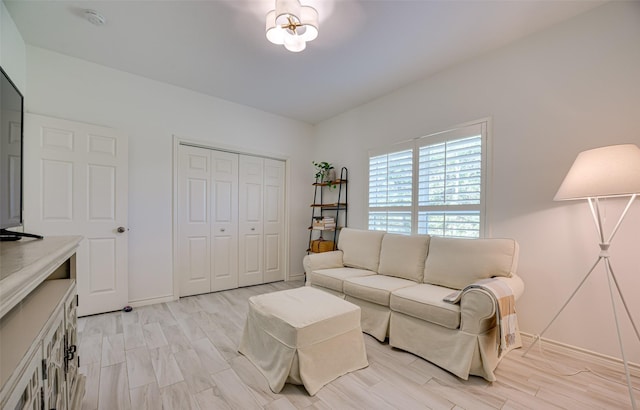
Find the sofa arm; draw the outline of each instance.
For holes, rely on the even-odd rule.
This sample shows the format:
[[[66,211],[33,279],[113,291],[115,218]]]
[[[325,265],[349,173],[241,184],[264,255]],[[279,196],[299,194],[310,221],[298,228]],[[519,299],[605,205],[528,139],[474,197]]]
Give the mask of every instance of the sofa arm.
[[[314,270],[335,268],[339,268],[343,267],[343,252],[339,250],[327,252],[310,254],[305,256],[303,259],[303,265],[305,273],[308,279],[310,273]]]
[[[525,286],[523,280],[518,276],[513,273],[511,277],[499,277],[497,278],[508,285],[512,290],[517,301],[524,292]]]
[[[496,325],[495,317],[496,315],[495,305],[491,296],[481,289],[471,289],[463,294],[460,302],[461,314],[461,320],[460,329],[468,333],[477,334],[483,333]],[[502,281],[508,285],[513,291],[516,300],[524,293],[524,283],[521,278],[514,274],[511,278],[503,277],[497,277],[497,279]]]

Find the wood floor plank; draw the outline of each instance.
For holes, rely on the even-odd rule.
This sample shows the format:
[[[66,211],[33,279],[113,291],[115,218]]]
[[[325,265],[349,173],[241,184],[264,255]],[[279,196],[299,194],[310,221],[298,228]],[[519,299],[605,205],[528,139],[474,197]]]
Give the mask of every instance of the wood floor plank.
[[[415,409],[417,410],[432,409],[424,402],[418,401],[400,389],[393,385],[387,381],[383,380],[367,389],[371,395],[397,408],[411,410]]]
[[[424,386],[415,383],[403,376],[403,369],[397,366],[392,368],[373,362],[369,367],[382,379],[395,386],[400,391],[418,401],[427,404],[431,409],[444,410],[451,409],[455,403],[436,392],[424,388]]]
[[[282,398],[277,399],[266,405],[264,407],[265,410],[296,410],[296,407],[291,404],[286,397],[282,397]]]
[[[98,401],[100,388],[99,384],[100,382],[100,372],[101,368],[100,363],[88,363],[79,368],[79,372],[86,376],[85,393],[82,402],[82,410],[94,410],[98,408]]]
[[[193,348],[201,362],[201,364],[206,370],[210,374],[219,372],[230,367],[230,363],[226,361],[219,351],[215,347],[208,338],[204,338],[192,343]]]
[[[532,408],[543,408],[551,410],[560,408],[552,403],[544,400],[536,396],[538,389],[532,394],[527,390],[515,388],[510,384],[508,378],[505,377],[493,383],[487,387],[487,391],[506,398],[506,402],[509,402],[512,407],[522,406]]]
[[[237,351],[239,343],[231,340],[224,331],[217,327],[213,325],[209,326],[203,327],[203,330],[209,339],[216,348],[220,353],[227,361],[231,360],[239,355]]]
[[[90,316],[86,317],[86,323],[83,329],[83,334],[93,334],[114,335],[122,332],[122,322],[120,312],[111,312],[103,314]]]
[[[261,409],[262,407],[255,399],[247,387],[243,384],[241,380],[232,369],[227,369],[210,376],[222,395],[232,408],[242,410]]]
[[[149,349],[157,348],[162,347],[170,345],[169,344],[165,336],[159,323],[158,322],[155,322],[142,325],[143,334],[146,345]]]
[[[156,378],[148,349],[145,347],[125,351],[127,375],[128,375],[130,388],[136,388],[148,384],[156,382]]]
[[[277,395],[286,397],[288,401],[292,403],[297,409],[307,408],[320,400],[314,396],[309,396],[304,387],[299,385],[286,384],[279,394]]]
[[[161,400],[162,404],[162,409],[198,410],[200,410],[195,397],[191,395],[185,382],[180,382],[160,389]]]
[[[141,323],[139,319],[139,314],[141,309],[144,309],[144,307],[140,307],[142,308],[136,308],[129,312],[121,312],[121,322],[123,327],[129,324],[140,323]]]
[[[100,365],[102,356],[102,349],[103,335],[100,331],[99,333],[87,334],[83,333],[78,353],[82,365],[95,363]]]
[[[265,405],[277,399],[278,395],[272,392],[265,377],[263,375],[245,356],[239,356],[231,360],[231,367],[238,376],[250,390],[260,405]]]
[[[351,374],[349,373],[334,380],[331,384],[336,390],[340,391],[351,400],[368,409],[374,408],[384,410],[393,410],[394,408],[391,404],[383,400],[380,400],[371,394],[370,389]]]
[[[119,363],[125,362],[124,341],[123,334],[117,334],[115,335],[108,335],[103,337],[102,349],[101,366],[109,366],[114,364]]]
[[[178,323],[182,329],[184,334],[190,342],[193,342],[207,337],[196,320],[191,317],[187,318],[178,320]]]
[[[168,325],[161,323],[161,327],[167,341],[169,345],[174,353],[184,350],[188,349],[192,346],[189,341],[184,334],[181,327],[176,323]]]
[[[131,404],[133,410],[153,410],[162,409],[162,403],[160,390],[156,382],[130,390]]]
[[[202,365],[199,357],[193,349],[188,349],[175,353],[176,360],[190,392],[195,394],[214,387],[209,373]]]
[[[461,407],[466,409],[483,410],[492,410],[500,407],[490,405],[480,398],[450,385],[435,378],[432,378],[429,382],[425,384],[425,388],[431,392],[443,397]],[[502,401],[501,405],[505,403]]]
[[[124,410],[131,409],[129,390],[129,386],[126,367],[126,363],[119,363],[112,366],[102,367],[100,374],[100,381],[98,405],[99,410],[103,409],[107,410],[118,409]]]
[[[145,347],[146,345],[142,327],[139,323],[134,323],[123,326],[124,336],[124,344],[125,350],[137,349],[138,348]]]
[[[152,366],[155,374],[158,386],[160,388],[185,380],[185,379],[177,363],[174,355],[169,345],[149,350]]]
[[[177,301],[136,308],[131,313],[118,312],[79,318],[79,350],[82,373],[87,377],[82,409],[93,410],[100,408],[127,409],[293,409],[426,409],[448,410],[493,409],[513,410],[532,409],[631,409],[623,372],[597,362],[586,363],[584,356],[576,357],[553,351],[551,347],[533,350],[524,358],[520,349],[508,353],[496,371],[498,381],[491,383],[474,375],[465,381],[418,357],[364,335],[369,366],[338,378],[324,387],[314,396],[309,396],[302,386],[287,384],[279,394],[271,392],[263,376],[237,349],[248,310],[248,298],[254,295],[298,287],[302,282],[281,282],[196,296]],[[586,367],[594,371],[571,376],[561,375]],[[640,378],[633,376],[633,384],[640,385]]]
[[[221,395],[217,387],[205,390],[196,394],[195,397],[200,408],[200,410],[228,410],[232,409],[232,408]]]

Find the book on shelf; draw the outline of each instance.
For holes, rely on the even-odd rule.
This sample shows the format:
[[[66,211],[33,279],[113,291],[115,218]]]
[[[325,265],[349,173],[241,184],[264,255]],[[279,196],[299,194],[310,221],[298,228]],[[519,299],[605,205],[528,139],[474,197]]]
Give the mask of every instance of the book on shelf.
[[[333,230],[337,227],[336,226],[335,218],[331,217],[315,217],[313,220],[312,225],[312,229],[321,230]]]

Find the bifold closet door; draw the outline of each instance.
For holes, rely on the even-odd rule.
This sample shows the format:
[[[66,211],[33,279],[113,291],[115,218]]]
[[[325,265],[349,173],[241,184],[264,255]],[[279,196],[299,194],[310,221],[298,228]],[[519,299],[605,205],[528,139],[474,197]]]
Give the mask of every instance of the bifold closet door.
[[[239,161],[239,266],[239,286],[248,286],[263,283],[264,278],[263,259],[264,255],[263,246],[263,195],[264,159],[240,154]]]
[[[211,273],[212,280],[211,291],[217,291],[238,288],[238,166],[239,158],[238,154],[212,150],[211,154],[212,162],[212,196],[211,200],[212,206],[211,212],[212,216]]]
[[[263,214],[264,222],[264,274],[263,283],[284,280],[284,262],[285,226],[284,222],[285,180],[285,163],[278,160],[264,159],[264,210]]]
[[[186,296],[214,291],[238,288],[238,154],[180,145],[178,172],[178,265],[180,280],[180,296]]]
[[[202,148],[180,145],[178,160],[178,258],[178,274],[180,282],[180,297],[276,281],[284,280],[284,233],[285,163],[281,161]]]
[[[284,183],[285,165],[283,161],[240,155],[239,182],[240,187],[239,204],[239,285],[246,286],[282,280],[284,279],[284,200],[285,196]]]
[[[211,221],[210,214],[211,204],[210,200],[211,172],[211,151],[206,149],[180,145],[179,149],[178,178],[178,268],[180,280],[180,296],[187,296],[211,291]]]

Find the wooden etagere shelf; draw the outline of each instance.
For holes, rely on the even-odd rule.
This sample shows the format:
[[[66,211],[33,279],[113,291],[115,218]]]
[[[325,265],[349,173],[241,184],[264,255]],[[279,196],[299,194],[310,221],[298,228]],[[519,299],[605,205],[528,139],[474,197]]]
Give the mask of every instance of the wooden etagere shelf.
[[[348,192],[348,171],[346,167],[341,167],[339,178],[331,181],[316,181],[312,184],[314,187],[314,197],[311,206],[312,210],[311,223],[308,228],[309,232],[309,246],[307,250],[308,253],[313,253],[329,251],[337,249],[337,245],[339,232],[342,228],[347,226]]]

